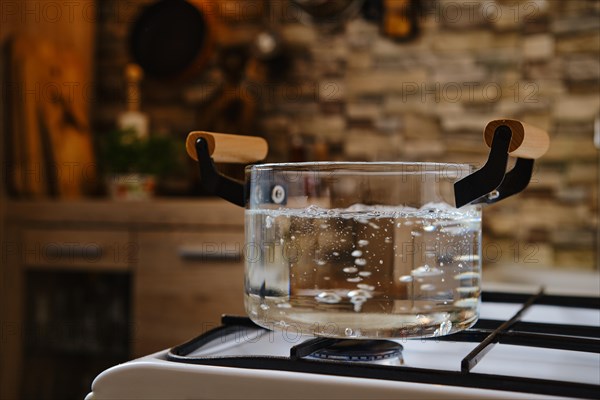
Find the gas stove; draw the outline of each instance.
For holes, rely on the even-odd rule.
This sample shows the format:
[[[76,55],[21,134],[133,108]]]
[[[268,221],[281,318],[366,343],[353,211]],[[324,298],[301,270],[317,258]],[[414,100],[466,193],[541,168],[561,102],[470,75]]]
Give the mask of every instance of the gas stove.
[[[473,328],[452,335],[426,339],[366,341],[326,338],[304,337],[291,330],[271,331],[259,327],[245,317],[224,316],[221,325],[184,344],[111,368],[97,377],[86,400],[123,399],[278,399],[285,398],[340,399],[447,398],[533,399],[562,398],[600,398],[600,297],[592,297],[548,294],[541,290],[530,293],[484,291],[479,321]]]

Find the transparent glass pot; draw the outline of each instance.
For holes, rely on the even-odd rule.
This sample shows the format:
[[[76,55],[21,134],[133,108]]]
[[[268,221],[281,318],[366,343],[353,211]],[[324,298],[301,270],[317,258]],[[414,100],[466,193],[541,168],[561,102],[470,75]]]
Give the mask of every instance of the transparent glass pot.
[[[262,138],[191,131],[186,142],[188,154],[200,163],[201,181],[204,190],[245,208],[245,293],[246,310],[250,318],[259,325],[272,329],[283,329],[313,335],[341,338],[392,338],[440,336],[465,329],[477,322],[481,289],[481,205],[494,203],[525,189],[531,177],[534,161],[548,150],[549,140],[545,131],[518,121],[502,119],[491,121],[484,130],[484,141],[491,149],[486,164],[478,170],[467,164],[379,162],[347,163],[333,162],[253,165],[246,168],[244,183],[236,181],[217,172],[214,162],[252,163],[265,158],[269,148]],[[509,154],[517,158],[511,170],[506,172]]]
[[[481,206],[473,205],[456,209],[453,205],[453,183],[472,173],[472,167],[464,164],[408,163],[300,163],[296,164],[265,164],[246,168],[246,180],[249,184],[249,199],[246,210],[246,310],[251,319],[260,325],[272,329],[283,328],[321,336],[356,338],[423,337],[448,334],[469,327],[477,321],[480,298],[481,260]]]

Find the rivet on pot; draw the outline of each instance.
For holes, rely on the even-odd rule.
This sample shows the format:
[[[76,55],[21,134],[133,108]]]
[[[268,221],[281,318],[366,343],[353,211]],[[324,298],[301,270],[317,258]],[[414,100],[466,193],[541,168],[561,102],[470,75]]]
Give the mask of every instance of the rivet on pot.
[[[285,189],[280,185],[276,185],[272,188],[271,193],[271,198],[274,204],[281,204],[285,199]]]

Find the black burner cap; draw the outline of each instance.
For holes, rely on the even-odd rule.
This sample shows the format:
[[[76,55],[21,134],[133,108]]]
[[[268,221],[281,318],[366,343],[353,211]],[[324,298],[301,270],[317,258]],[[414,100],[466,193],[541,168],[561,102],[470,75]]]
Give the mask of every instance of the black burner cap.
[[[395,358],[401,358],[403,348],[400,344],[393,341],[385,340],[355,340],[350,339],[346,340],[341,340],[333,345],[315,352],[310,355],[311,358],[345,361],[353,361],[370,362]]]

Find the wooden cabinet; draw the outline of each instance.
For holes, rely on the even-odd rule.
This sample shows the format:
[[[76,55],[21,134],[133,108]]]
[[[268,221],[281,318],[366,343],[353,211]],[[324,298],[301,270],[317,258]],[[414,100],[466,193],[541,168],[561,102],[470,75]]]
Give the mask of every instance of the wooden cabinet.
[[[217,326],[223,313],[243,314],[243,256],[244,238],[242,232],[196,231],[154,231],[140,233],[138,237],[140,256],[135,270],[133,351],[135,355],[142,355],[157,351],[192,338],[200,333]]]
[[[27,383],[23,370],[36,363],[37,350],[30,345],[31,330],[44,321],[36,321],[36,303],[53,304],[50,286],[74,293],[61,295],[63,299],[76,299],[84,295],[87,304],[79,309],[85,314],[103,314],[102,307],[111,307],[111,297],[119,295],[109,291],[117,283],[128,298],[120,303],[127,306],[125,330],[129,343],[125,358],[133,358],[164,349],[187,340],[219,324],[221,314],[243,314],[244,256],[243,210],[220,200],[203,199],[199,200],[165,200],[135,203],[102,201],[82,202],[7,202],[5,208],[6,229],[3,236],[0,302],[2,334],[0,366],[0,398],[17,398],[27,393],[22,390]],[[77,348],[57,344],[56,350],[42,359],[44,371],[79,370],[66,364],[71,357],[88,366],[93,365],[95,352],[89,352],[82,359]],[[84,314],[85,326],[97,326],[98,331],[105,332],[108,328],[102,320],[94,321]],[[93,343],[102,343],[103,334],[85,331]],[[99,344],[78,343],[79,349],[95,349]],[[40,301],[31,291],[39,292],[42,287],[46,300]],[[93,295],[85,288],[77,287],[90,282]],[[59,352],[62,348],[71,349],[72,354],[66,355]],[[50,386],[60,385],[45,374]],[[56,318],[60,324],[61,315],[52,315],[47,319]],[[79,341],[85,342],[86,335],[78,335]],[[105,276],[105,283],[95,284]]]
[[[78,229],[55,229],[51,227],[24,229],[21,242],[24,247],[22,251],[22,261],[24,267],[51,269],[64,269],[108,271],[128,270],[135,261],[134,257],[138,246],[132,241],[130,232],[126,230],[110,230],[87,229],[83,226]]]

